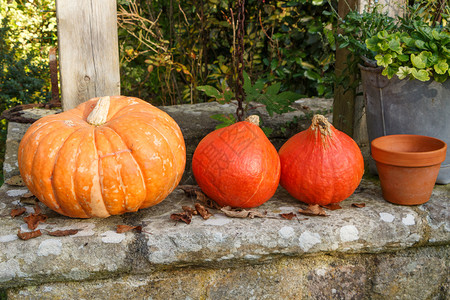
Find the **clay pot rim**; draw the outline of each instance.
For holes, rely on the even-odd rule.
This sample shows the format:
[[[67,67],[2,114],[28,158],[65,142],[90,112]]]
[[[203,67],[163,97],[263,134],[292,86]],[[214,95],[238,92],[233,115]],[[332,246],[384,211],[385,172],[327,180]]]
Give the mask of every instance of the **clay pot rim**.
[[[445,159],[447,147],[446,143],[439,139],[427,136],[410,134],[398,134],[396,135],[387,135],[374,139],[371,143],[371,150],[373,159],[378,162],[390,165],[406,167],[423,167],[441,164]],[[404,140],[415,140],[423,142],[431,142],[437,145],[435,150],[419,152],[396,151],[384,149],[384,145],[393,143],[397,141],[401,141]]]

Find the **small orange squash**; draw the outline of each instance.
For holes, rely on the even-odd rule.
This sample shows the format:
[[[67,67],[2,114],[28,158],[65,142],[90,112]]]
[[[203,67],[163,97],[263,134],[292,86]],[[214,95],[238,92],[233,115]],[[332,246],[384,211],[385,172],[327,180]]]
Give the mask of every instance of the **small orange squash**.
[[[244,208],[255,207],[261,205],[273,196],[279,184],[280,170],[280,162],[277,152],[258,125],[260,119],[256,116],[251,116],[246,120],[214,131],[207,135],[199,144],[194,153],[192,167],[195,178],[200,187],[205,194],[222,206],[227,206]]]
[[[310,128],[293,136],[280,148],[279,153],[281,164],[281,173],[280,184],[295,198],[306,203],[324,205],[341,202],[350,196],[358,186],[364,173],[364,161],[360,150],[356,143],[347,135],[333,127],[323,115],[314,115]]]
[[[64,215],[77,218],[104,217],[131,212],[157,204],[165,198],[178,184],[184,171],[186,156],[184,140],[178,125],[169,115],[144,101],[136,98],[120,96],[91,99],[74,109],[58,114],[45,117],[37,121],[28,129],[19,146],[18,161],[21,175],[28,189],[42,202],[50,208]]]

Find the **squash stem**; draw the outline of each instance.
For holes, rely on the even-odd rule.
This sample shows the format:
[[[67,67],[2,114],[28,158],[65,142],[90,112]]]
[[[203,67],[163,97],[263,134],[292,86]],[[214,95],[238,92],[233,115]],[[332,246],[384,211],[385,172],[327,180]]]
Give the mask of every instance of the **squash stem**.
[[[313,116],[311,127],[311,130],[319,130],[323,137],[328,136],[332,136],[331,125],[327,118],[322,115],[317,114]]]
[[[258,115],[251,115],[244,120],[244,121],[249,122],[255,125],[259,126],[260,122],[260,119]]]
[[[106,123],[109,110],[110,102],[110,96],[106,96],[104,97],[100,97],[95,106],[87,118],[87,122],[91,125],[96,126],[100,126]]]

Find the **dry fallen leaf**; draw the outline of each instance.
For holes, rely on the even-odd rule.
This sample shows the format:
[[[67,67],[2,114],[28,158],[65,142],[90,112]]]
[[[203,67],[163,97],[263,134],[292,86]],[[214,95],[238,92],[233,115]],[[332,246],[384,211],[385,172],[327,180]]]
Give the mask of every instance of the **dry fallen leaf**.
[[[25,186],[25,185],[20,175],[16,175],[6,180],[5,181],[6,184],[14,186]]]
[[[203,203],[206,207],[214,209],[221,209],[222,207],[213,200],[208,197],[200,190],[195,192],[197,196],[197,200]]]
[[[28,228],[33,230],[37,228],[37,227],[40,222],[44,222],[47,220],[47,216],[43,214],[31,214],[28,216],[24,217],[24,219],[28,226]]]
[[[74,235],[79,232],[79,229],[70,229],[68,230],[59,230],[48,232],[48,235],[53,236],[62,237],[60,236],[65,236]]]
[[[236,218],[250,218],[252,219],[256,217],[263,218],[266,216],[266,213],[263,213],[257,210],[234,209],[233,210],[230,206],[226,206],[221,208],[221,210],[226,216]]]
[[[21,196],[20,199],[21,204],[26,205],[35,205],[38,201],[37,197],[30,192],[28,192]]]
[[[36,202],[34,208],[34,214],[38,214],[37,215],[41,214],[41,209],[38,202]]]
[[[122,233],[127,232],[132,230],[136,230],[138,232],[142,232],[142,226],[137,226],[121,225],[117,225],[116,233]]]
[[[215,209],[219,209],[222,207],[204,194],[199,186],[195,185],[181,185],[177,187],[181,189],[185,192],[186,196],[195,196],[197,200],[203,203],[206,207]]]
[[[198,214],[197,210],[194,209],[188,206],[182,206],[183,211],[187,213],[188,213],[189,216],[196,215]]]
[[[202,217],[205,220],[209,219],[212,215],[206,208],[199,203],[196,203],[195,206],[196,210]]]
[[[309,205],[305,210],[301,209],[299,209],[299,213],[304,215],[313,216],[328,216],[322,207],[321,207],[317,204],[313,204],[315,205]]]
[[[20,228],[17,234],[18,237],[23,240],[27,240],[29,239],[38,237],[42,235],[41,231],[39,230],[34,231],[30,232],[21,232]]]
[[[181,221],[187,223],[185,224],[190,224],[191,222],[191,218],[188,214],[187,212],[182,212],[184,213],[179,213],[171,214],[170,219],[171,219],[175,221]]]
[[[295,214],[291,212],[289,213],[284,213],[280,214],[281,217],[288,220],[292,220],[295,216],[296,218],[296,214]]]
[[[361,208],[365,207],[365,203],[352,203],[352,207]]]
[[[330,210],[335,210],[342,209],[342,207],[337,203],[330,203],[332,204],[324,205],[323,207]]]
[[[187,196],[197,196],[196,193],[196,191],[201,191],[200,187],[195,185],[179,185],[178,188],[183,190]]]
[[[20,207],[18,208],[12,209],[10,213],[11,217],[14,218],[14,217],[22,215],[26,210],[25,207]]]

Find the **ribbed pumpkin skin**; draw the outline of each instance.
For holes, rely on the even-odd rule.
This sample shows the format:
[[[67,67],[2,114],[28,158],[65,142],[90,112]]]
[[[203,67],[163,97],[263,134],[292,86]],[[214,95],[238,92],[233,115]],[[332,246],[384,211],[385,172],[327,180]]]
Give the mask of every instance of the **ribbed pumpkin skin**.
[[[154,205],[162,201],[178,184],[184,171],[186,156],[184,140],[178,125],[171,117],[157,108],[137,98],[117,96],[111,98],[107,121],[103,126],[92,126],[85,120],[94,107],[99,98],[92,99],[71,110],[58,114],[45,117],[37,121],[28,129],[19,146],[18,161],[21,175],[28,189],[45,205],[63,215],[79,218],[104,217],[131,212]]]
[[[279,153],[281,164],[281,173],[280,184],[295,198],[303,202],[310,204],[328,205],[328,204],[341,202],[350,196],[358,186],[362,178],[364,171],[364,161],[360,150],[356,143],[348,136],[344,133],[339,131],[330,124],[331,136],[323,136],[318,128],[314,129],[310,128],[297,134],[291,138],[280,148]]]
[[[210,133],[200,142],[194,153],[192,167],[196,181],[205,194],[222,206],[227,206],[245,208],[255,207],[261,205],[273,196],[279,184],[280,172],[280,161],[276,150],[258,126],[246,121],[242,121]]]

